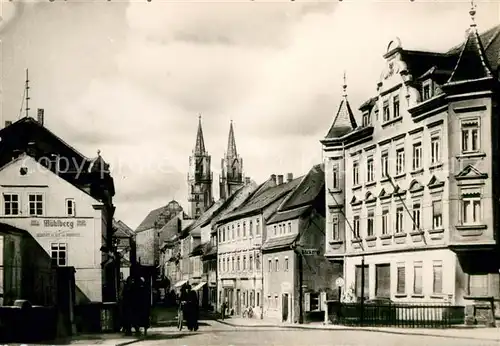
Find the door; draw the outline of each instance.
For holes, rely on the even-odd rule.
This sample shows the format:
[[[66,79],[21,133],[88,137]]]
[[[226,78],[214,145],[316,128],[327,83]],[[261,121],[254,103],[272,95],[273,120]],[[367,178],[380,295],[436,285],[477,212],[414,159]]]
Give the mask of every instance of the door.
[[[236,302],[235,315],[240,315],[241,311],[241,299],[240,297],[241,293],[239,289],[236,292]]]
[[[283,322],[287,322],[288,321],[289,309],[289,295],[285,293],[285,294],[282,295],[282,320]]]

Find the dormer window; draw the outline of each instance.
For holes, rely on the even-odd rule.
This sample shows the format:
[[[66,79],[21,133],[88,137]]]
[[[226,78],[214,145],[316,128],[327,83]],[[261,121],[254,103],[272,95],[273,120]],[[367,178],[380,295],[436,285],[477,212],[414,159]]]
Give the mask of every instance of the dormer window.
[[[430,80],[428,80],[424,82],[422,86],[422,101],[425,101],[429,99],[433,96],[432,89],[432,81]]]
[[[371,119],[370,114],[367,110],[367,112],[363,113],[362,124],[363,127],[370,126],[371,124]]]
[[[383,104],[383,122],[386,122],[390,120],[390,114],[389,105],[389,101],[387,100],[385,100]]]

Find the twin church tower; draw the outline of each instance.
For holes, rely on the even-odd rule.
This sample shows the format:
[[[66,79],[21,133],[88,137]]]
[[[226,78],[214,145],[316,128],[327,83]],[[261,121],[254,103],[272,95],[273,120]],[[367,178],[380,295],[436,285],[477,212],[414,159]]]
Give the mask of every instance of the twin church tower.
[[[211,157],[206,150],[204,140],[201,119],[200,115],[199,120],[195,147],[192,154],[189,158],[188,189],[188,212],[190,217],[197,218],[212,205],[214,201],[212,188],[213,174],[211,170]],[[231,194],[244,185],[245,181],[243,174],[243,161],[237,152],[232,120],[230,125],[227,150],[221,162],[221,174],[219,180],[220,199],[227,199]]]

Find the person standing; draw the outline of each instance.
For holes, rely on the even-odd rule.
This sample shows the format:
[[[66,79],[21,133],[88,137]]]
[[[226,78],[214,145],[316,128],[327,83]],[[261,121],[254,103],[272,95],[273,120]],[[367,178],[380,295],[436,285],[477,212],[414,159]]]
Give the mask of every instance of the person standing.
[[[198,329],[199,307],[199,302],[197,293],[193,290],[190,290],[189,294],[190,314],[190,324],[187,326],[192,330],[197,331]]]
[[[229,306],[228,302],[228,298],[226,297],[225,296],[224,302],[222,304],[221,308],[221,312],[222,320],[224,320],[226,316],[226,312]]]
[[[123,289],[122,296],[121,309],[121,313],[122,325],[126,336],[132,335],[131,329],[132,329],[134,309],[134,278],[130,275],[126,280]]]

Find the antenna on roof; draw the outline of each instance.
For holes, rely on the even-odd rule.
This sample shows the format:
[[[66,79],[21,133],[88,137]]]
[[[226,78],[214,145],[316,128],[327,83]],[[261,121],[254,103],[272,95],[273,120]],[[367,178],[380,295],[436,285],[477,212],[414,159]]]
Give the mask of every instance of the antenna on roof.
[[[26,73],[25,90],[25,99],[26,105],[25,109],[26,115],[24,116],[28,117],[30,108],[29,107],[29,99],[30,101],[29,92],[30,87],[29,86],[29,78],[28,69],[26,69]]]

